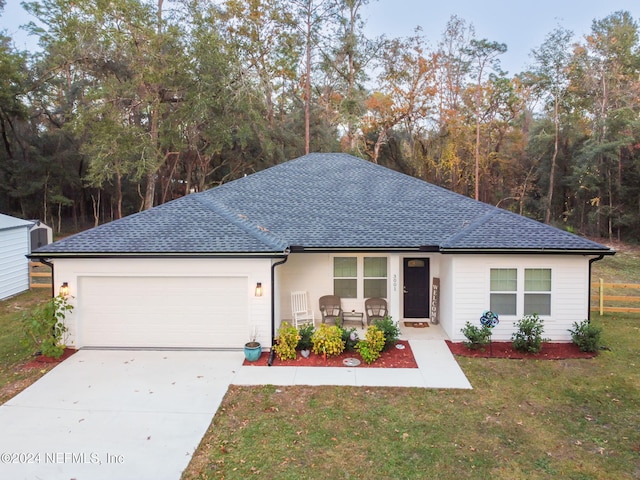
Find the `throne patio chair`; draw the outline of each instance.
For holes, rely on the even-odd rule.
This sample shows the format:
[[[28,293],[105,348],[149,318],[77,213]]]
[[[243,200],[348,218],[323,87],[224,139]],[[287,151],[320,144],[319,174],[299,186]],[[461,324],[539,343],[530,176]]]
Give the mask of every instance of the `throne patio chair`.
[[[381,298],[370,298],[365,300],[365,311],[367,319],[367,326],[377,319],[382,319],[388,315],[387,303],[385,299]]]
[[[341,299],[339,296],[331,295],[326,295],[319,298],[319,306],[322,316],[322,323],[326,323],[327,321],[332,322],[337,325],[342,325],[342,316]]]

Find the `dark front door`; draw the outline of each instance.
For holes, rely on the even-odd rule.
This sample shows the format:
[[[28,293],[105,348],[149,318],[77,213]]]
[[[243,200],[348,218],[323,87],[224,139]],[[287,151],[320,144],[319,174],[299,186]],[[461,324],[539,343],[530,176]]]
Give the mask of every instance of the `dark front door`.
[[[423,258],[405,258],[403,266],[404,290],[404,318],[429,318],[429,287],[430,283],[429,259]]]

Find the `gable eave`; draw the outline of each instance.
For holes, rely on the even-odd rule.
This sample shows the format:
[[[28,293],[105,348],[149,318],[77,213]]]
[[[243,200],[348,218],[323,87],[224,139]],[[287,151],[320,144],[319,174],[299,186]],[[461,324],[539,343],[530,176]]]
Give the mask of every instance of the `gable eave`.
[[[105,259],[128,258],[166,259],[183,258],[194,258],[198,259],[211,258],[285,258],[290,253],[286,251],[252,252],[229,252],[45,252],[33,253],[27,256],[29,259],[45,259],[49,260],[62,259]]]
[[[601,249],[580,249],[558,248],[449,248],[445,247],[438,250],[443,254],[480,254],[521,255],[525,254],[530,255],[579,255],[590,256],[613,255],[617,252],[613,250],[605,248]]]

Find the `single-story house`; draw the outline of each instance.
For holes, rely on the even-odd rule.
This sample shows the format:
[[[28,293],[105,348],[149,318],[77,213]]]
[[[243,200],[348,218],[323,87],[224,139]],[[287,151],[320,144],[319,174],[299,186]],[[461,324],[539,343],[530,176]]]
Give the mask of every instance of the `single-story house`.
[[[0,214],[0,300],[13,296],[29,289],[29,269],[27,256],[30,252],[29,230],[32,226],[32,222],[3,214]]]
[[[452,341],[464,340],[461,330],[467,321],[477,325],[483,312],[490,309],[500,314],[500,323],[494,330],[493,339],[510,339],[514,321],[529,313],[538,313],[545,322],[544,336],[556,341],[570,341],[569,327],[589,316],[590,264],[614,251],[587,239],[443,189],[423,181],[346,154],[313,153],[200,193],[192,194],[139,213],[93,228],[38,249],[31,255],[53,263],[55,287],[67,282],[75,308],[68,320],[71,346],[88,347],[242,348],[254,330],[263,346],[268,348],[281,321],[291,319],[291,292],[306,291],[309,303],[319,320],[318,298],[331,293],[341,297],[344,311],[362,311],[366,297],[384,297],[394,321],[438,321]]]

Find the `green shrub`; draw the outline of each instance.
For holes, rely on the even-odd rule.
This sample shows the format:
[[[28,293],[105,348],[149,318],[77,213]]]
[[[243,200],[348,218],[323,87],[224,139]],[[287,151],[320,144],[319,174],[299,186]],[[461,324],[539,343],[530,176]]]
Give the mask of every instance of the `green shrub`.
[[[317,330],[313,334],[311,339],[312,343],[312,352],[319,355],[333,356],[338,355],[344,351],[345,345],[344,341],[342,339],[342,331],[337,325],[330,326],[327,324],[321,324]]]
[[[296,328],[285,321],[282,322],[278,331],[278,335],[276,338],[276,343],[273,347],[280,360],[296,359],[296,347],[298,344],[300,337]]]
[[[297,348],[300,350],[310,350],[312,346],[311,339],[315,329],[313,323],[308,323],[301,326],[298,331],[299,337]]]
[[[474,350],[478,350],[490,343],[492,331],[489,327],[483,325],[480,327],[472,325],[471,323],[467,321],[464,328],[460,330],[468,340],[463,342],[465,346]]]
[[[526,315],[515,323],[515,325],[518,329],[512,336],[513,345],[514,349],[521,352],[536,353],[540,352],[542,346],[542,342],[547,340],[542,338],[542,334],[544,330],[543,321],[535,312],[533,315]]]
[[[573,343],[577,345],[580,351],[587,352],[595,352],[599,350],[601,346],[601,338],[602,328],[593,325],[586,319],[579,323],[574,321],[573,329],[569,329]]]
[[[385,339],[384,332],[376,326],[375,325],[368,327],[364,340],[359,341],[355,347],[358,351],[365,362],[369,364],[378,359],[385,346]]]
[[[64,338],[67,328],[64,322],[67,313],[73,310],[73,305],[69,304],[67,298],[61,295],[57,295],[45,303],[34,307],[31,311],[24,313],[21,320],[24,337],[23,343],[33,345],[42,355],[54,358],[60,358],[63,354],[65,349]]]
[[[386,316],[383,318],[374,320],[373,325],[375,326],[383,332],[385,339],[384,350],[388,349],[396,344],[400,334],[400,330],[397,322],[394,322],[390,316]]]
[[[359,340],[358,334],[357,333],[356,328],[353,327],[345,330],[344,326],[339,326],[341,333],[341,337],[345,345],[345,351],[355,351],[355,347]]]

